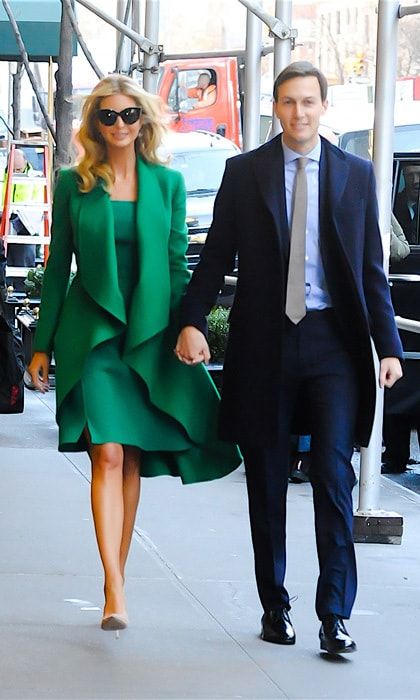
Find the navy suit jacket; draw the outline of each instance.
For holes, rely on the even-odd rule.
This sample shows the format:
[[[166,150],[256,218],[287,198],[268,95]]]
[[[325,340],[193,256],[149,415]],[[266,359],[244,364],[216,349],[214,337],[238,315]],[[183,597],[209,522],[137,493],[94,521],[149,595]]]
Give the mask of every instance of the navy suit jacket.
[[[182,305],[182,325],[192,325],[206,331],[205,317],[211,309],[224,278],[233,268],[238,253],[239,267],[237,289],[230,316],[230,335],[225,359],[220,424],[222,438],[268,446],[275,441],[279,407],[276,402],[280,363],[290,239],[286,213],[283,152],[279,136],[259,148],[228,160],[223,180],[215,204],[213,221],[198,265],[194,273]],[[382,245],[377,219],[377,203],[373,168],[370,162],[344,152],[322,138],[320,169],[320,243],[328,289],[343,330],[345,342],[357,365],[360,382],[360,401],[357,424],[357,439],[362,446],[368,444],[373,422],[377,382],[370,340],[372,336],[379,357],[402,356],[402,349],[395,323],[388,285],[383,269]],[[305,420],[295,426],[296,431],[308,430]]]

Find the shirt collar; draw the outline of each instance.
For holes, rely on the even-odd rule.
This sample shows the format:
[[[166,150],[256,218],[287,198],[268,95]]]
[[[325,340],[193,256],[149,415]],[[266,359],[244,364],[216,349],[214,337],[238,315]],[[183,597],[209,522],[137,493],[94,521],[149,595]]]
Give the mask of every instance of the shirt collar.
[[[284,142],[282,136],[282,146],[284,155],[284,159],[285,165],[297,159],[302,157],[302,154],[296,152],[289,148]],[[321,148],[321,140],[318,135],[318,140],[315,146],[309,153],[305,154],[305,157],[311,160],[320,162]]]

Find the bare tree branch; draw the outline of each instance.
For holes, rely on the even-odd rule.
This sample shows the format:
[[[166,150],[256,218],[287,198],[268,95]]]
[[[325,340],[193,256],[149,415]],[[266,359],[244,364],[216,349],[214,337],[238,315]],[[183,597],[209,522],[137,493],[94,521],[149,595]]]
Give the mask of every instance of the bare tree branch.
[[[77,38],[77,40],[85,56],[93,70],[99,79],[103,78],[104,74],[101,70],[96,63],[85,42],[78,26],[77,19],[72,7],[71,0],[61,0],[62,4],[64,5],[71,23],[72,28]]]
[[[66,166],[72,161],[72,130],[73,108],[72,91],[73,93],[72,76],[72,62],[73,30],[69,15],[66,8],[66,4],[62,3],[62,7],[60,31],[60,44],[58,60],[58,68],[55,74],[56,82],[55,107],[55,113],[57,129],[57,135],[55,159],[55,168]]]
[[[21,82],[23,70],[23,63],[18,61],[16,71],[13,75],[13,84],[12,91],[13,97],[12,101],[13,121],[13,139],[19,139],[21,135]]]
[[[337,42],[336,42],[330,28],[325,20],[325,16],[321,16],[321,25],[323,25],[326,30],[329,42],[333,49],[336,61],[336,66],[338,70],[339,76],[340,83],[344,83],[344,74],[342,64],[342,60]]]
[[[29,63],[29,59],[17,23],[13,14],[8,0],[2,0],[3,5],[12,27],[22,60],[29,78],[37,100],[45,121],[54,141],[56,141],[56,133],[53,124],[50,119],[42,99],[39,88],[34,75],[31,70]]]

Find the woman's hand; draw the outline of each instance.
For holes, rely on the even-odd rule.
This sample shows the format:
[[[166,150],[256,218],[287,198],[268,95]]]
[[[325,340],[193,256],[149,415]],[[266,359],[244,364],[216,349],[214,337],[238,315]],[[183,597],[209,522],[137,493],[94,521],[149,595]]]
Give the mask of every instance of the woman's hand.
[[[42,352],[35,352],[27,369],[31,376],[32,381],[35,388],[43,393],[49,390],[48,374],[50,361],[49,360],[49,354]]]
[[[185,364],[190,365],[195,365],[204,361],[206,365],[210,359],[210,353],[208,344],[206,338],[202,332],[193,326],[185,326],[179,334],[177,343],[174,351],[179,360]]]

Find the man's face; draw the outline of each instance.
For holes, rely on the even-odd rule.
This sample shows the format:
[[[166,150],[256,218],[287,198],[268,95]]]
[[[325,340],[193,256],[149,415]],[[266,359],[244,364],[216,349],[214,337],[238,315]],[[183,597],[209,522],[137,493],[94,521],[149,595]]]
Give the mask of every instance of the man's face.
[[[418,197],[419,192],[420,180],[420,167],[417,165],[408,165],[404,167],[405,190],[406,190],[408,198],[412,201],[416,201]]]
[[[209,76],[205,74],[200,74],[198,80],[198,87],[202,89],[204,89],[208,87],[210,80]]]
[[[302,154],[310,152],[317,142],[320,117],[327,109],[327,102],[322,102],[319,82],[315,76],[294,77],[280,85],[277,91],[277,100],[275,104],[275,112],[280,121],[283,131],[283,138],[286,145],[293,150]]]
[[[16,149],[14,156],[14,171],[18,173],[23,172],[26,165],[26,160],[22,152],[17,150]]]

